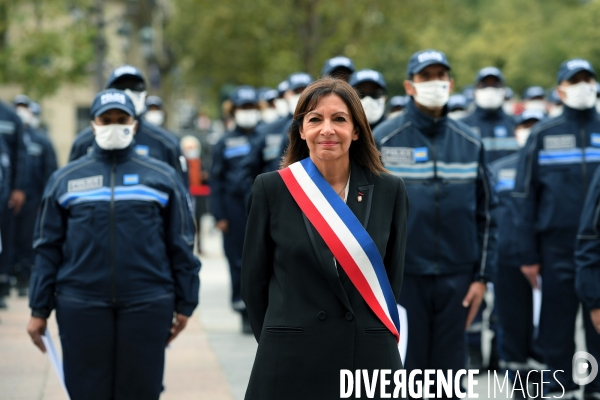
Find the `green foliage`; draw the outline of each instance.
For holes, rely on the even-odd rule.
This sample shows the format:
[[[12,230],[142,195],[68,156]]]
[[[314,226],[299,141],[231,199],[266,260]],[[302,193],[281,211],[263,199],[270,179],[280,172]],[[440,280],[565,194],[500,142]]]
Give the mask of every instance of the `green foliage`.
[[[471,83],[478,69],[491,64],[502,68],[509,85],[519,93],[528,85],[554,86],[558,65],[567,58],[584,57],[600,68],[600,30],[596,29],[600,16],[600,2],[573,0],[504,0],[500,1],[478,0],[381,0],[375,2],[368,0],[219,0],[172,0],[175,10],[168,27],[168,36],[178,62],[183,68],[186,82],[217,101],[220,87],[226,84],[249,84],[257,86],[274,86],[294,71],[304,70],[318,77],[324,60],[342,54],[353,58],[358,68],[373,68],[381,71],[388,82],[391,94],[401,93],[408,59],[413,52],[427,48],[435,48],[446,52],[452,64],[454,77],[459,88]]]
[[[39,99],[53,93],[64,83],[81,81],[88,74],[87,67],[94,57],[93,46],[96,31],[83,19],[73,19],[65,1],[55,0],[22,0],[16,1],[0,0],[0,73],[0,80],[5,83],[13,83],[20,84],[25,92]],[[71,7],[89,8],[90,0],[69,1]]]

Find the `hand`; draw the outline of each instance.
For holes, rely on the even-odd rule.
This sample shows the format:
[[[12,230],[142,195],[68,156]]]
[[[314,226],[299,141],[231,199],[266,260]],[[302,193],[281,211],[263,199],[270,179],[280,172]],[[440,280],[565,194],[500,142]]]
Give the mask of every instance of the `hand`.
[[[14,215],[18,215],[26,199],[26,195],[24,191],[16,189],[11,192],[11,194],[8,203],[9,208],[13,209]]]
[[[167,345],[176,338],[181,331],[185,328],[187,323],[188,317],[182,314],[176,314],[170,331],[171,335],[167,341]]]
[[[599,335],[600,333],[600,308],[596,308],[591,310],[590,315],[593,325]]]
[[[27,331],[31,338],[35,346],[37,346],[44,354],[46,351],[46,349],[41,338],[41,336],[45,333],[47,325],[47,320],[42,318],[36,317],[31,317],[27,329]]]
[[[481,282],[472,282],[466,295],[463,300],[462,304],[465,308],[469,307],[466,323],[465,329],[468,329],[476,315],[478,311],[484,295],[486,288],[485,283]]]
[[[537,264],[527,265],[523,265],[519,268],[534,289],[539,289],[538,282],[538,278],[540,271],[540,265],[539,263]]]
[[[216,227],[224,233],[227,233],[228,229],[228,220],[223,219],[216,222]]]

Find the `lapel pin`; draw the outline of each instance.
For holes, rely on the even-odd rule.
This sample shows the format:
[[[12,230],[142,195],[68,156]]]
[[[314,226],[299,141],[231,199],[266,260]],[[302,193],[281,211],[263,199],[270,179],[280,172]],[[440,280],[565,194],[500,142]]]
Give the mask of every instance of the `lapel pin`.
[[[362,202],[363,194],[364,193],[358,192],[359,196],[358,194],[357,200],[358,202]]]

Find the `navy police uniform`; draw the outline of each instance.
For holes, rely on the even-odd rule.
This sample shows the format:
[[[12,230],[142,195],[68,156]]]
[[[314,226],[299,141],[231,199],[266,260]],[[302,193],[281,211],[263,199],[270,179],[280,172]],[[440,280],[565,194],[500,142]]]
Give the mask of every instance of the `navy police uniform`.
[[[600,162],[600,117],[594,108],[579,110],[565,106],[563,114],[540,123],[534,127],[520,158],[517,170],[514,195],[518,203],[522,224],[518,240],[521,247],[521,265],[541,264],[542,290],[542,305],[539,330],[539,338],[545,361],[550,369],[564,371],[556,374],[566,391],[576,390],[577,386],[572,379],[572,359],[575,349],[573,333],[579,302],[575,290],[575,241],[585,198],[590,188],[590,181]],[[586,70],[595,75],[593,68],[585,59],[561,64],[558,81],[567,80],[579,71]],[[588,351],[598,359],[600,355],[600,335],[587,334]],[[585,392],[600,392],[600,381],[596,380],[585,387]],[[561,393],[561,387],[551,385],[549,391]]]
[[[466,125],[448,118],[445,111],[441,118],[435,119],[421,112],[411,98],[407,105],[405,113],[380,125],[374,133],[385,167],[394,174],[404,179],[411,205],[408,221],[408,233],[404,284],[399,303],[407,310],[408,324],[408,349],[405,362],[406,369],[425,368],[460,369],[465,367],[464,323],[468,310],[461,306],[462,300],[474,280],[487,280],[496,254],[495,224],[492,214],[495,203],[482,143]]]
[[[25,295],[34,261],[34,255],[32,246],[35,222],[45,186],[53,172],[58,168],[54,149],[48,137],[36,130],[27,127],[23,138],[26,144],[28,160],[28,180],[26,192],[26,200],[20,213],[16,216],[15,237],[15,259],[13,269],[13,273],[17,280],[17,288]]]
[[[0,133],[6,146],[8,161],[5,156],[2,164],[9,164],[4,168],[9,168],[10,174],[7,178],[9,189],[10,191],[17,190],[25,191],[27,186],[27,159],[25,143],[23,138],[24,132],[24,128],[20,118],[16,115],[14,111],[4,103],[0,103]],[[8,209],[6,202],[0,208],[5,210],[0,215],[0,226],[1,246],[3,250],[0,254],[0,298],[7,295],[10,289],[9,276],[12,266],[13,259],[15,215],[13,211]]]
[[[168,165],[155,159],[137,154],[134,143],[120,150],[104,150],[95,143],[91,153],[72,162],[52,175],[45,190],[35,232],[36,259],[30,286],[30,307],[34,317],[47,318],[55,308],[63,351],[65,384],[72,399],[142,398],[158,400],[162,387],[165,346],[170,334],[174,312],[190,317],[198,301],[200,263],[193,254],[194,228],[189,197],[176,172]],[[134,115],[132,102],[123,92],[111,90],[110,95],[119,94],[124,103],[109,107],[127,110],[130,115]],[[99,115],[94,110],[98,108],[93,104],[92,115]],[[95,103],[107,92],[97,95]]]

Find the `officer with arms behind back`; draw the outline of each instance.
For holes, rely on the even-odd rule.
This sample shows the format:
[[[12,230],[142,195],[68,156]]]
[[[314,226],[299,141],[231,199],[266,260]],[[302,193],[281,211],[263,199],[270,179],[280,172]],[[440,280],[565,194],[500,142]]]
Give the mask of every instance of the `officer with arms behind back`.
[[[600,161],[600,119],[595,109],[596,95],[595,72],[588,60],[572,59],[561,64],[557,77],[559,94],[564,104],[563,114],[538,124],[534,127],[524,149],[520,154],[514,192],[520,213],[522,227],[519,231],[518,243],[522,245],[521,268],[532,286],[537,287],[540,273],[542,280],[542,306],[539,327],[539,342],[548,368],[556,372],[556,376],[567,393],[562,398],[573,398],[578,387],[572,379],[572,358],[575,352],[574,332],[579,303],[574,287],[575,271],[574,246],[583,205],[591,179]],[[600,360],[600,339],[586,317],[586,350]],[[600,397],[600,380],[596,379],[585,387],[586,396]],[[547,387],[550,395],[560,396],[563,389],[553,379]]]
[[[225,254],[229,262],[232,289],[231,300],[233,309],[242,315],[242,329],[244,333],[252,333],[245,305],[241,295],[241,272],[242,254],[247,217],[246,206],[246,200],[250,192],[251,181],[248,181],[245,160],[251,151],[251,142],[255,133],[255,128],[260,120],[260,112],[258,108],[258,96],[254,88],[250,86],[238,86],[232,94],[233,113],[236,126],[233,131],[229,132],[222,137],[213,148],[213,162],[210,173],[211,203],[212,212],[215,218],[217,228],[223,232],[223,242]]]
[[[189,198],[175,171],[165,163],[136,153],[133,138],[137,125],[133,103],[124,92],[112,89],[97,94],[90,113],[96,142],[91,153],[69,164],[52,175],[44,194],[42,210],[36,224],[35,247],[37,254],[30,287],[30,306],[33,313],[27,330],[37,347],[46,351],[40,337],[46,329],[46,320],[55,307],[63,351],[65,383],[71,399],[104,399],[115,398],[158,399],[162,388],[165,347],[184,328],[198,301],[200,263],[193,254],[194,229]]]
[[[140,155],[147,155],[168,164],[176,170],[181,178],[184,185],[188,186],[187,166],[179,146],[178,140],[174,135],[151,123],[142,117],[145,111],[146,89],[145,80],[140,70],[130,65],[125,65],[115,69],[111,74],[106,85],[106,89],[112,88],[125,91],[134,103],[137,117],[141,117],[138,122],[138,129],[136,135],[136,144],[135,151]],[[94,142],[94,135],[91,128],[87,128],[78,134],[72,146],[68,161],[73,161],[86,154],[91,150]]]
[[[365,69],[352,74],[350,78],[349,83],[357,92],[359,96],[370,126],[372,130],[386,119],[384,114],[386,105],[387,95],[387,86],[382,74],[380,72],[368,69]]]
[[[404,89],[412,98],[408,103],[405,113],[382,124],[375,130],[374,135],[386,168],[405,181],[411,207],[408,219],[408,233],[404,283],[399,304],[406,309],[408,321],[408,346],[405,363],[407,370],[431,368],[456,370],[465,368],[465,331],[476,314],[486,288],[485,283],[496,254],[495,225],[491,212],[495,204],[482,144],[468,126],[447,117],[447,103],[453,84],[449,74],[450,66],[445,55],[435,49],[416,52],[410,59]]]
[[[466,117],[461,121],[468,125],[477,133],[479,133],[484,145],[486,151],[487,159],[490,162],[519,150],[514,135],[514,124],[513,119],[505,114],[502,107],[505,101],[506,93],[506,89],[503,75],[499,69],[495,67],[486,67],[478,71],[476,78],[476,87],[474,93],[474,100],[476,107],[473,113]]]

